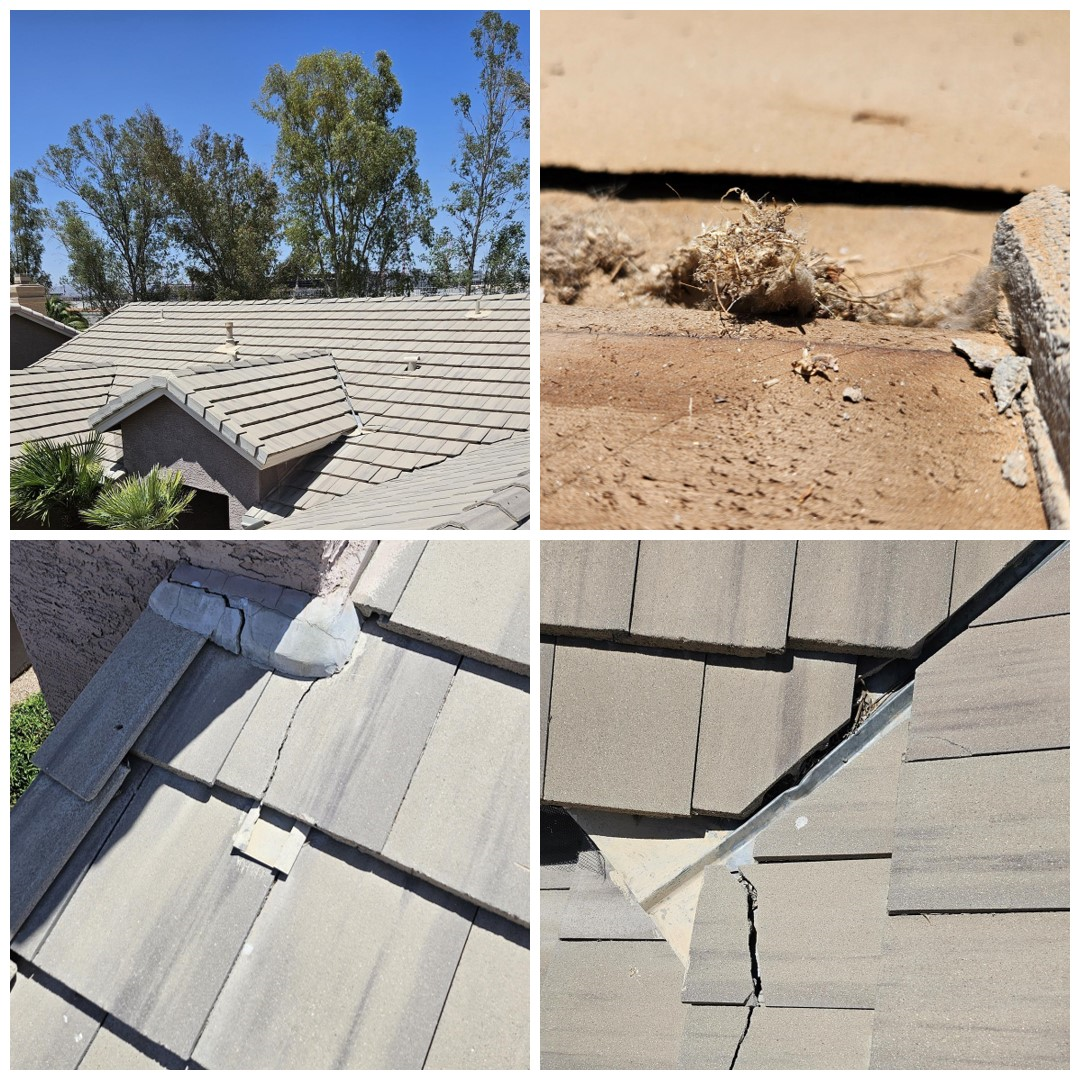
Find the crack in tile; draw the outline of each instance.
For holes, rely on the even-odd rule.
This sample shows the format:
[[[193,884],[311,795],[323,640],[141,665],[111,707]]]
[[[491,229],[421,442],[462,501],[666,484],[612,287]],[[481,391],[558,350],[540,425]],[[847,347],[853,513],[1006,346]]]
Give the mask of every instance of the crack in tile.
[[[731,1071],[735,1069],[736,1063],[743,1044],[749,1031],[753,1016],[756,1007],[752,1005],[748,1007],[746,1023],[742,1033],[736,1046],[735,1051],[728,1069]]]
[[[762,997],[762,983],[757,945],[757,931],[755,914],[758,902],[757,889],[739,868],[728,870],[731,874],[737,878],[743,886],[747,895],[748,945],[751,979],[753,990],[744,1003],[753,1008],[751,1002],[758,1003]]]

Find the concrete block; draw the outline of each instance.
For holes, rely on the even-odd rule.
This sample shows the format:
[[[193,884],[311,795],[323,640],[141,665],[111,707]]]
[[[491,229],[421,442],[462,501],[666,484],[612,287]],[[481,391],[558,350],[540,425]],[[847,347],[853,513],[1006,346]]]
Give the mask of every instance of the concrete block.
[[[865,1070],[869,1068],[875,1014],[871,1009],[771,1008],[756,1009],[735,1064],[735,1070]]]
[[[1055,451],[1066,478],[1070,468],[1070,314],[1069,291],[1070,259],[1070,197],[1060,187],[1046,186],[1032,192],[1002,215],[995,230],[990,261],[1004,272],[1003,286],[1021,349],[1032,360],[1032,375],[1040,408],[1047,422]]]
[[[629,630],[638,546],[637,540],[557,540],[545,539],[540,541],[540,623],[545,630],[587,637],[611,635]]]
[[[1030,540],[961,540],[956,541],[956,552],[953,573],[950,606],[950,614],[958,609],[988,583],[1030,544]]]
[[[580,853],[559,935],[562,939],[601,940],[661,940],[662,936],[649,916],[635,899],[612,881],[601,853],[591,849]]]
[[[43,771],[87,802],[98,794],[204,644],[205,638],[147,611],[142,614],[60,721],[33,759]]]
[[[181,1057],[188,1057],[271,885],[271,871],[231,854],[232,837],[243,819],[246,805],[211,796],[199,785],[156,769],[146,778],[36,955],[36,965],[129,1026]]]
[[[880,970],[881,942],[891,866],[888,859],[846,859],[829,861],[760,864],[744,867],[742,872],[757,889],[757,948],[763,1003],[767,1006],[854,1009],[873,1009]]]
[[[287,879],[276,884],[248,936],[194,1051],[193,1060],[207,1069],[421,1068],[470,930],[474,908],[364,854],[314,832]]]
[[[387,859],[526,926],[529,919],[530,811],[529,790],[529,698],[527,681],[465,660],[454,678],[382,852]]]
[[[530,591],[529,544],[519,539],[499,540],[429,540],[398,605],[386,625],[398,632],[520,674],[528,674],[530,642],[529,598]]]
[[[1069,615],[969,628],[919,667],[916,676],[907,761],[988,753],[1056,748],[1069,745]]]
[[[32,978],[19,978],[10,994],[10,1066],[12,1070],[75,1070],[92,1042],[104,1016],[101,1010],[92,1006],[84,1009],[71,1004]]]
[[[892,916],[886,920],[882,978],[875,1012],[871,1069],[1066,1069],[1069,1065],[1069,913],[1024,913]]]
[[[684,1009],[685,1019],[677,1064],[678,1069],[729,1070],[746,1027],[748,1009],[740,1006],[687,1005]]]
[[[549,960],[547,979],[542,991],[540,1026],[541,1068],[670,1069],[677,1064],[685,1009],[678,999],[683,967],[666,942],[563,942],[558,943]]]
[[[455,658],[437,649],[381,632],[366,636],[359,655],[342,674],[314,682],[297,709],[264,802],[291,817],[317,824],[319,828],[343,841],[377,852],[382,850],[454,676]]]
[[[749,941],[750,925],[747,889],[737,876],[721,865],[712,865],[705,868],[690,945],[690,960],[682,992],[683,1002],[698,1004],[745,1005],[754,998],[755,990],[753,982]]]
[[[927,636],[948,617],[955,542],[939,540],[803,540],[798,543],[789,627],[789,647],[885,656],[914,656]]]
[[[1050,558],[1008,592],[1004,597],[973,621],[972,625],[977,626],[1064,614],[1068,614],[1070,607],[1070,546],[1066,545],[1056,550]]]
[[[135,753],[178,774],[211,786],[270,679],[270,673],[212,644],[207,644],[166,699],[135,745]]]
[[[10,814],[10,935],[14,936],[62,870],[119,789],[130,771],[121,763],[95,798],[88,802],[75,795],[43,773],[39,774],[23,794]]]
[[[817,858],[860,855],[886,855],[892,852],[898,779],[907,738],[907,724],[905,720],[883,734],[808,795],[785,808],[753,840],[753,856],[758,861]]]
[[[797,766],[830,735],[851,719],[856,665],[853,659],[816,654],[798,655],[788,653],[778,657],[734,659],[711,657],[706,665],[692,804],[696,811],[741,818],[747,816],[774,783]]]
[[[140,1049],[117,1034],[115,1021],[107,1017],[95,1035],[93,1041],[79,1065],[79,1070],[164,1070],[164,1066],[144,1049]],[[182,1063],[176,1062],[172,1067],[183,1068]]]
[[[704,665],[703,659],[661,650],[559,643],[556,647],[550,709],[544,795],[547,800],[558,803],[652,814],[689,815]]]
[[[543,797],[548,735],[551,684],[553,671],[555,646],[554,642],[540,642],[540,658],[541,662],[540,675],[540,787],[539,796]]]
[[[478,911],[471,929],[424,1065],[424,1069],[527,1069],[529,1065],[529,937],[527,929],[507,922],[485,911]]]
[[[392,614],[422,554],[427,541],[421,540],[385,540],[379,542],[374,554],[353,590],[352,600],[366,616],[374,612]]]
[[[633,639],[648,643],[752,655],[781,651],[785,648],[796,546],[795,541],[693,540],[641,540],[630,630]]]
[[[1069,903],[1068,786],[1068,750],[1050,750],[959,759],[905,763],[900,773],[896,829],[888,910],[892,912],[985,911],[1067,908]]]

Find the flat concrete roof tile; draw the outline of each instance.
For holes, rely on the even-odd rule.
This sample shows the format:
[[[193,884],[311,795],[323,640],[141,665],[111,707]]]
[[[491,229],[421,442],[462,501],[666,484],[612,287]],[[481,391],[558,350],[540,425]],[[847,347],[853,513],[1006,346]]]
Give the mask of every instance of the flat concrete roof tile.
[[[100,1009],[78,1007],[65,1000],[33,978],[19,977],[10,993],[10,1069],[15,1070],[74,1070],[85,1055],[98,1030],[104,1015]]]
[[[582,636],[609,635],[613,632],[626,632],[629,628],[638,546],[637,540],[540,540],[540,625],[555,632],[570,632]]]
[[[1066,545],[1054,552],[1050,558],[1019,583],[994,605],[974,620],[972,625],[978,626],[1034,618],[1038,618],[1068,613],[1070,608],[1070,546]]]
[[[705,867],[691,938],[689,963],[682,991],[682,1000],[688,1003],[742,1005],[753,999],[755,990],[751,975],[751,956],[749,942],[749,914],[747,889],[738,877],[721,864]]]
[[[612,881],[605,859],[599,851],[589,849],[579,853],[577,868],[569,892],[569,899],[560,929],[560,938],[570,940],[659,940],[663,937],[649,916],[635,899]]]
[[[875,1015],[870,1009],[766,1008],[756,1009],[734,1066],[736,1070],[867,1070],[870,1066],[871,1044]]]
[[[569,889],[559,888],[540,888],[540,932],[539,936],[541,981],[545,976],[550,954],[559,941],[559,930],[569,896]]]
[[[162,1070],[166,1067],[150,1055],[124,1039],[116,1031],[116,1022],[108,1016],[105,1021],[98,1030],[90,1046],[78,1067],[82,1070]],[[172,1067],[182,1067],[178,1061]]]
[[[555,646],[554,642],[542,642],[540,646],[540,721],[541,725],[540,742],[540,793],[542,799],[546,766],[551,684],[553,672]]]
[[[417,565],[427,542],[423,540],[390,540],[379,542],[373,555],[361,574],[352,594],[354,603],[367,615],[377,611],[386,614],[392,613]]]
[[[784,650],[796,547],[795,541],[749,541],[724,539],[677,543],[644,540],[640,543],[630,631],[636,640],[752,655]]]
[[[951,590],[950,613],[956,611],[990,581],[1030,544],[1031,540],[973,540],[961,539],[956,542],[956,551]]]
[[[748,1009],[740,1006],[685,1005],[685,1018],[677,1065],[679,1069],[696,1069],[729,1070],[735,1057],[746,1028]]]

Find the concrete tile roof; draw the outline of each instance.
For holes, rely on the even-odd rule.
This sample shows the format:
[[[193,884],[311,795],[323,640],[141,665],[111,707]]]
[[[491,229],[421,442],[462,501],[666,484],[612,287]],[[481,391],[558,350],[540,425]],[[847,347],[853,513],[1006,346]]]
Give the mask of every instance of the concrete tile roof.
[[[10,305],[10,313],[12,318],[21,318],[53,331],[67,338],[75,337],[79,332],[75,328],[13,301]]]
[[[127,708],[138,720],[134,746],[93,805],[44,774],[13,811],[12,878],[19,890],[37,861],[49,865],[13,916],[12,949],[20,964],[15,987],[47,984],[111,1027],[95,1053],[107,1064],[127,1060],[217,1068],[452,1067],[521,1065],[528,1056],[528,682],[521,676],[365,622],[350,662],[339,674],[312,681],[255,668],[247,659],[201,639],[193,660],[172,662],[174,678],[146,670],[162,634],[144,615],[116,649],[139,685],[154,682],[157,706],[123,688],[108,660],[83,693],[99,707],[83,727],[128,725]],[[74,1068],[97,1038],[91,1031],[73,1054],[22,990],[12,1001],[13,1025],[26,1033],[24,1062]],[[523,572],[489,580],[489,612],[500,626],[528,588],[527,561]],[[87,807],[76,826],[63,828],[65,799]],[[63,836],[45,861],[39,857],[49,830]],[[459,541],[428,541],[428,550]]]

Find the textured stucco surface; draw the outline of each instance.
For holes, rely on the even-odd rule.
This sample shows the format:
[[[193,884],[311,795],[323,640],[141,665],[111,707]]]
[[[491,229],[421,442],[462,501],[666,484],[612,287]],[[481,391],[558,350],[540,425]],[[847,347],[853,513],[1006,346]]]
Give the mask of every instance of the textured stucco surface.
[[[68,340],[68,336],[40,325],[20,316],[13,314],[10,321],[10,368],[17,369],[25,368],[61,345]]]
[[[372,549],[371,541],[223,540],[168,539],[139,541],[115,539],[111,540],[21,540],[11,544],[11,607],[53,716],[59,719],[144,609],[153,590],[181,561],[243,575],[319,596],[354,581]]]

